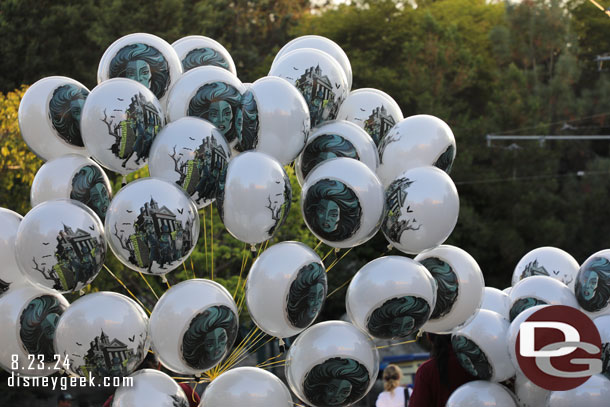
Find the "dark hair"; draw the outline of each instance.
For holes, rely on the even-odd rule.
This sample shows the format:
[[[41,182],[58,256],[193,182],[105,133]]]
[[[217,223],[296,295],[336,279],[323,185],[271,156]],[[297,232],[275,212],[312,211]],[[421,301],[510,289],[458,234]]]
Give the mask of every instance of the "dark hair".
[[[610,261],[604,257],[595,257],[582,265],[577,277],[575,285],[575,291],[576,297],[580,306],[587,311],[594,312],[601,310],[607,306],[610,299]],[[598,279],[598,283],[592,298],[587,300],[583,297],[584,285],[588,277],[592,273],[596,273]]]
[[[85,100],[89,93],[87,89],[73,84],[66,84],[55,89],[49,103],[49,115],[52,125],[63,140],[73,145],[82,147],[84,146],[80,130],[80,121],[75,119],[72,114],[71,102],[75,100]]]
[[[345,157],[359,159],[358,153],[352,143],[341,136],[336,134],[324,134],[317,137],[307,144],[303,152],[302,159],[301,170],[304,178],[306,177],[315,166],[324,160],[321,156],[322,153],[331,153],[335,155],[335,157]]]
[[[438,371],[441,385],[449,387],[449,379],[448,364],[450,352],[452,347],[451,340],[451,335],[443,335],[428,333],[427,335],[432,347],[431,350],[431,357],[436,359],[436,364]]]
[[[312,321],[307,314],[309,310],[307,302],[308,298],[308,291],[318,284],[323,284],[324,296],[326,298],[327,288],[327,278],[323,265],[317,262],[313,262],[306,265],[299,270],[295,279],[290,286],[287,298],[287,312],[289,321],[294,327],[301,328],[307,327]]]
[[[426,301],[422,298],[413,296],[404,296],[390,299],[386,301],[379,307],[372,312],[367,323],[367,328],[373,336],[380,338],[403,338],[419,330],[424,323],[428,320],[430,313],[430,307]],[[397,335],[391,332],[390,325],[397,317],[412,317],[414,324],[412,329],[408,332]]]
[[[195,48],[188,52],[181,62],[183,67],[184,72],[200,66],[216,66],[230,71],[230,67],[228,62],[222,55],[212,48],[203,47],[201,48]]]
[[[154,93],[157,98],[161,99],[169,88],[171,80],[169,72],[169,66],[163,54],[154,47],[141,43],[137,43],[127,45],[120,49],[111,61],[109,69],[109,75],[111,78],[118,77],[126,77],[126,72],[127,64],[132,61],[142,60],[150,66],[151,74],[151,81],[150,90]]]
[[[511,307],[509,313],[510,323],[522,312],[531,307],[539,305],[546,305],[548,302],[531,297],[524,297],[526,298],[521,298],[516,301]]]
[[[450,265],[441,259],[434,257],[429,257],[419,261],[433,276],[437,284],[437,290],[436,303],[430,319],[434,319],[442,317],[449,313],[458,296],[459,288],[457,276]]]
[[[205,355],[203,338],[210,332],[218,328],[223,328],[227,334],[227,350],[231,346],[235,339],[237,332],[237,320],[235,314],[229,307],[222,305],[208,307],[204,312],[200,313],[192,319],[188,328],[184,334],[182,342],[182,354],[187,364],[195,368],[203,369],[211,367],[216,361],[208,360]]]
[[[445,152],[440,155],[434,164],[435,166],[449,174],[451,171],[454,158],[454,153],[455,149],[453,145],[454,144],[450,144],[445,151]]]
[[[70,198],[82,202],[96,212],[102,221],[105,219],[105,211],[103,214],[100,209],[92,205],[90,193],[93,187],[98,184],[102,184],[108,194],[108,198],[110,196],[104,176],[98,167],[93,165],[89,165],[81,168],[77,174],[72,178],[72,189],[70,194]],[[106,209],[109,204],[109,198],[106,204]]]
[[[236,137],[235,119],[236,111],[239,107],[241,102],[241,93],[233,86],[223,82],[212,82],[204,85],[199,88],[196,93],[189,102],[187,115],[199,117],[209,121],[209,108],[212,102],[216,102],[225,101],[231,106],[233,114],[233,123],[232,127],[224,136],[228,142],[233,141]]]
[[[236,146],[236,150],[241,152],[254,149],[257,145],[258,141],[258,134],[259,126],[257,105],[252,92],[249,90],[242,95],[240,108],[237,110],[238,116],[241,115],[242,124],[241,127],[241,134],[238,134],[239,140]]]
[[[342,405],[348,405],[353,403],[360,399],[366,393],[370,380],[368,371],[361,363],[349,358],[334,357],[314,366],[306,375],[303,384],[304,393],[309,402],[318,406],[327,406],[323,398],[325,394],[325,388],[330,380],[335,379],[345,380],[349,381],[352,387],[350,394]]]
[[[306,219],[314,232],[324,238],[330,241],[339,241],[347,239],[354,235],[360,226],[362,211],[358,197],[352,190],[340,181],[329,179],[321,179],[311,186],[307,191],[304,202],[304,210]],[[340,212],[337,228],[330,232],[325,232],[317,222],[316,212],[321,200],[329,200],[338,205]]]
[[[489,380],[492,376],[492,368],[485,353],[482,351],[476,343],[462,335],[453,335],[451,341],[454,350],[462,367],[474,376],[483,380]],[[472,366],[465,366],[462,360],[464,357],[471,361]]]
[[[53,342],[53,338],[59,317],[65,310],[65,306],[59,302],[58,298],[50,295],[43,295],[30,301],[20,317],[20,323],[19,336],[25,348],[29,354],[40,355],[44,355],[45,363],[52,363],[55,352]],[[48,317],[52,318],[46,326],[41,326]]]
[[[535,261],[529,263],[525,266],[523,271],[520,276],[520,280],[528,277],[540,275],[543,276],[550,276],[549,272],[541,265],[539,265],[537,259],[533,260]]]

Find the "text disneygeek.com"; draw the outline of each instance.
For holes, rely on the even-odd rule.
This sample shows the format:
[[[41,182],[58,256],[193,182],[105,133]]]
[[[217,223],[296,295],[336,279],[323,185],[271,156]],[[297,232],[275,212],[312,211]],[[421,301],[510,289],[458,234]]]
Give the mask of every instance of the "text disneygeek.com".
[[[133,377],[102,377],[98,378],[94,377],[71,377],[63,376],[59,377],[55,376],[34,377],[22,376],[12,372],[8,380],[8,387],[48,387],[54,390],[59,389],[63,391],[75,387],[133,387]]]

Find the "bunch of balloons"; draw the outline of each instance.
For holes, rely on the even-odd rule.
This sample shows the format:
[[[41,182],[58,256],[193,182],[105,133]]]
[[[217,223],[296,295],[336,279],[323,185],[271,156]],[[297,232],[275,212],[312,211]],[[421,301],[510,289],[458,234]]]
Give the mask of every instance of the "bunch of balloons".
[[[286,378],[294,396],[315,407],[353,405],[370,391],[378,375],[379,356],[374,339],[399,341],[423,331],[452,335],[452,344],[464,368],[481,380],[454,392],[450,406],[472,406],[473,395],[500,405],[513,396],[497,383],[515,376],[516,367],[510,353],[511,333],[521,311],[539,304],[560,304],[583,308],[592,316],[603,315],[610,307],[610,252],[599,252],[579,267],[575,260],[559,249],[542,248],[528,254],[517,266],[510,295],[485,287],[482,271],[473,257],[460,248],[443,244],[456,226],[459,210],[458,192],[449,174],[456,156],[456,140],[448,124],[430,114],[404,117],[399,106],[386,92],[368,88],[352,90],[352,70],[346,53],[330,39],[311,35],[293,39],[277,53],[268,75],[250,84],[240,82],[231,56],[221,44],[204,36],[189,36],[170,44],[155,35],[137,33],[121,37],[108,47],[98,65],[98,84],[92,91],[70,78],[56,76],[41,79],[28,89],[19,107],[19,125],[25,142],[45,163],[37,173],[31,189],[32,210],[24,216],[0,208],[0,321],[0,367],[26,375],[49,375],[58,362],[68,374],[79,376],[134,376],[136,387],[117,389],[112,406],[184,405],[186,396],[169,376],[151,369],[134,372],[150,349],[167,370],[196,377],[225,364],[238,334],[240,306],[223,286],[206,278],[183,281],[164,292],[149,316],[142,305],[123,295],[111,292],[90,293],[69,304],[61,294],[77,292],[92,283],[104,265],[107,246],[131,271],[162,276],[181,266],[197,245],[200,228],[198,211],[214,202],[229,234],[253,247],[274,237],[286,219],[294,194],[285,167],[293,162],[301,191],[301,211],[305,224],[320,242],[338,250],[364,244],[381,230],[391,247],[415,258],[395,255],[376,258],[357,271],[348,287],[345,307],[351,322],[329,321],[315,324],[328,294],[327,268],[315,250],[299,242],[280,242],[261,252],[248,272],[244,298],[253,321],[262,332],[281,339],[298,335],[285,358]],[[292,407],[292,393],[276,376],[259,368],[230,369],[211,382],[201,402],[206,407],[232,405]],[[517,375],[517,394],[541,396],[526,379]],[[123,175],[123,187],[113,195],[105,169]],[[150,176],[127,184],[125,176],[148,165]],[[28,355],[44,355],[43,366],[27,370]],[[608,319],[599,318],[607,343],[610,339]]]

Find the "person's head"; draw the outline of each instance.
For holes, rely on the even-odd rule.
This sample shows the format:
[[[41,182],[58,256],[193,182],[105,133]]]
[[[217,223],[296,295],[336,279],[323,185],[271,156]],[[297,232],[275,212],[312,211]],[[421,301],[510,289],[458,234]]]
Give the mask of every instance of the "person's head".
[[[119,77],[123,77],[135,80],[145,86],[153,92],[157,98],[162,98],[169,88],[170,83],[169,66],[164,56],[155,47],[140,43],[127,45],[119,50],[110,63],[109,74],[110,78]]]
[[[459,289],[457,276],[449,264],[439,258],[433,257],[429,257],[420,261],[433,276],[437,284],[437,293],[436,304],[430,318],[439,318],[444,316],[449,313],[458,296]]]
[[[45,295],[32,299],[20,316],[19,334],[20,338],[28,353],[38,355],[44,355],[45,360],[48,364],[53,360],[53,356],[55,352],[53,343],[54,339],[55,329],[60,316],[65,310],[65,308],[56,297],[49,295]]]
[[[581,307],[587,311],[594,312],[601,310],[607,306],[610,299],[610,261],[604,257],[596,257],[584,263],[578,275],[575,286],[575,291],[577,299]]]
[[[368,371],[362,364],[353,359],[336,357],[314,366],[307,374],[304,381],[303,388],[305,395],[309,401],[317,406],[345,406],[353,403],[364,395],[368,387],[370,380]]]
[[[72,189],[70,194],[70,198],[81,202],[89,207],[104,221],[108,207],[110,203],[110,196],[104,176],[97,166],[90,165],[81,168],[72,180]]]
[[[359,156],[353,144],[341,136],[336,134],[325,134],[315,138],[312,142],[307,145],[303,153],[302,159],[301,170],[305,178],[313,168],[318,164],[326,160],[337,157],[345,157],[359,159]]]
[[[383,383],[385,391],[393,392],[399,385],[402,377],[402,371],[398,366],[393,364],[389,364],[383,371]]]
[[[304,204],[305,210],[305,216],[313,231],[325,239],[332,241],[339,241],[347,239],[355,234],[360,226],[362,211],[358,198],[353,191],[340,181],[328,179],[323,179],[318,181],[307,190]]]
[[[291,283],[287,299],[287,312],[289,321],[294,327],[301,328],[307,327],[317,316],[322,306],[326,296],[327,286],[326,272],[320,263],[314,262],[301,268],[297,274],[295,280]]]
[[[73,407],[72,401],[74,400],[73,396],[71,394],[67,393],[61,393],[57,400],[57,406],[60,407]]]
[[[86,88],[71,84],[66,84],[55,89],[49,103],[49,115],[54,128],[63,140],[73,145],[84,147],[80,131],[80,123],[83,105],[89,93]]]
[[[242,96],[240,108],[236,112],[236,133],[238,138],[238,142],[236,146],[236,150],[241,151],[245,151],[254,149],[258,142],[258,128],[259,128],[257,104],[251,91],[246,91]]]
[[[223,82],[213,82],[206,84],[199,88],[194,96],[190,100],[187,112],[188,116],[196,116],[207,120],[216,126],[225,137],[228,142],[233,141],[236,137],[236,126],[234,125],[236,110],[240,107],[241,95],[237,89],[233,86]]]
[[[476,343],[462,335],[453,335],[451,341],[453,348],[461,366],[473,376],[483,380],[487,380],[491,378],[492,374],[492,368],[485,354],[476,344]]]
[[[423,298],[411,296],[391,298],[385,302],[371,313],[367,323],[367,327],[371,334],[376,337],[388,339],[393,338],[403,338],[416,332],[428,319],[430,312],[430,306]]]
[[[188,52],[182,61],[182,64],[184,72],[200,66],[217,66],[229,70],[229,64],[222,55],[212,48],[203,47],[194,49]]]
[[[188,365],[198,369],[205,369],[213,366],[226,354],[228,347],[232,345],[237,333],[237,318],[231,309],[223,305],[208,307],[205,311],[197,315],[191,322],[183,337],[182,346],[182,352],[184,359]]]

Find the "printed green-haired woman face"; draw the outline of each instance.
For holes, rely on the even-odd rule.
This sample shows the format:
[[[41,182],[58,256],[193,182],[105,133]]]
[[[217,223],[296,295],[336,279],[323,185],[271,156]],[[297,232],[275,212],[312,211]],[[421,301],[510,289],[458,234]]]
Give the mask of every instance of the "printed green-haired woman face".
[[[325,404],[330,406],[341,405],[348,398],[351,393],[352,387],[351,383],[347,380],[339,379],[332,379],[328,384],[325,389],[323,396],[323,400]]]
[[[227,102],[223,100],[219,100],[211,103],[209,109],[209,119],[221,132],[224,136],[232,127],[233,112],[231,105]]]
[[[331,200],[322,199],[317,206],[316,211],[317,222],[320,226],[323,231],[327,233],[333,232],[337,229],[340,218],[340,209],[337,203]]]
[[[585,300],[589,300],[593,298],[599,283],[599,278],[598,274],[594,271],[589,271],[586,275],[582,291],[582,296]]]
[[[204,344],[204,349],[206,358],[212,361],[216,361],[220,359],[224,353],[226,349],[228,338],[226,330],[220,327],[213,330],[205,335],[203,340]]]
[[[596,256],[585,262],[582,266],[577,278],[575,286],[575,291],[576,297],[581,307],[587,311],[592,312],[597,312],[607,307],[610,300],[610,262],[607,258]]]
[[[152,76],[150,66],[146,61],[142,60],[135,60],[127,62],[125,74],[126,78],[134,80],[140,83],[148,88],[150,88]]]

